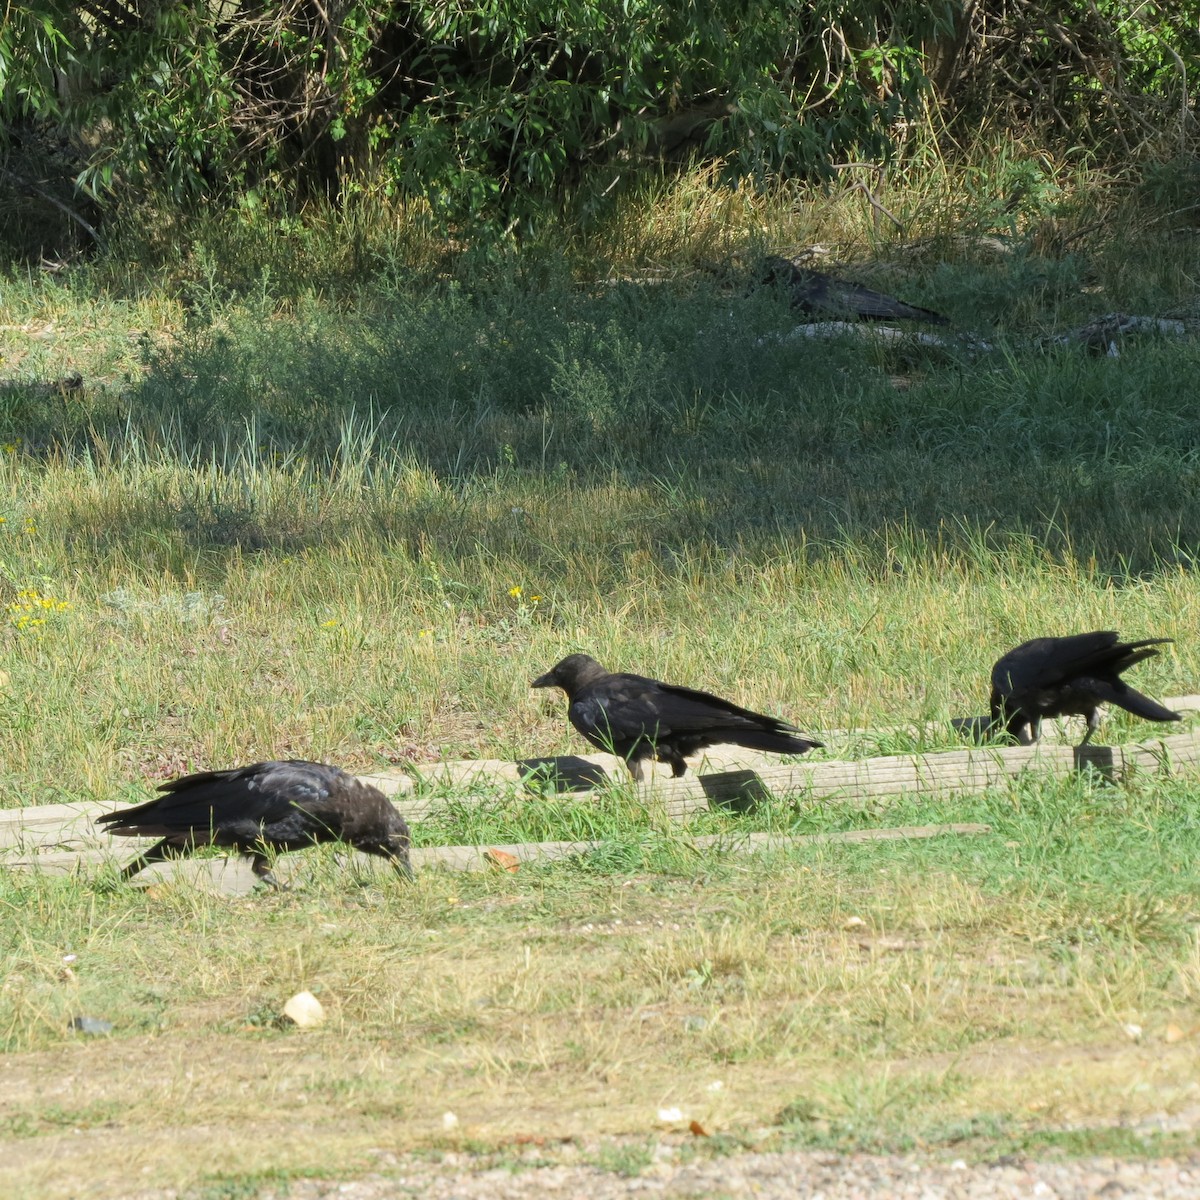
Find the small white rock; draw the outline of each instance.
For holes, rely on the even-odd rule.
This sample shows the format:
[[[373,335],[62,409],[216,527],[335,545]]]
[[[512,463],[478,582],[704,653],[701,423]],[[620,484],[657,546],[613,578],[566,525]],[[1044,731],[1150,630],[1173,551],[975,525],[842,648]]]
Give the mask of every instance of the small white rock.
[[[668,1123],[675,1123],[683,1121],[684,1117],[683,1112],[678,1108],[672,1107],[658,1109],[657,1118],[659,1122]]]
[[[723,1081],[719,1080],[714,1080],[707,1085],[705,1090],[709,1092],[718,1092],[722,1090],[724,1086]]]
[[[1125,1034],[1131,1041],[1140,1041],[1143,1031],[1141,1026],[1135,1023],[1127,1023],[1122,1027]]]
[[[863,928],[866,924],[865,920],[857,916],[850,916],[843,924],[843,929],[848,930]]]
[[[320,1025],[325,1019],[325,1012],[321,1003],[311,992],[303,991],[291,997],[284,1006],[283,1014],[299,1028],[310,1028]]]
[[[451,1111],[445,1111],[442,1116],[442,1123],[443,1129],[449,1131],[458,1127],[459,1123],[459,1119],[455,1113]]]

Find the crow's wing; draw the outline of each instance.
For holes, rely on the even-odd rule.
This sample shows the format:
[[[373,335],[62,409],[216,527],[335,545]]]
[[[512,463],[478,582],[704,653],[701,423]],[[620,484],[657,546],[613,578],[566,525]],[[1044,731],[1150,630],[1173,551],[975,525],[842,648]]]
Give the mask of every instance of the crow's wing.
[[[900,319],[922,321],[934,324],[949,324],[947,317],[928,309],[909,304],[891,296],[852,282],[829,276],[812,275],[816,277],[806,280],[800,278],[793,284],[792,299],[793,306],[809,311],[852,317],[865,320],[887,320]]]
[[[1124,644],[1115,648],[1113,661],[1106,664],[1109,671],[1119,675],[1133,666],[1160,653],[1155,647],[1161,644],[1168,644],[1173,639],[1147,639],[1142,641]]]
[[[202,833],[235,821],[241,827],[264,825],[286,820],[298,809],[309,812],[324,824],[332,787],[342,773],[336,768],[300,761],[271,761],[230,770],[199,772],[160,785],[161,796],[140,805],[100,816],[96,820],[114,834],[164,837],[192,830]]]
[[[576,729],[596,745],[620,750],[623,745],[637,741],[648,733],[655,734],[660,730],[662,716],[657,700],[657,688],[653,681],[634,676],[610,676],[578,692],[569,705],[568,717]]]
[[[772,256],[764,261],[762,278],[767,282],[782,284],[788,289],[792,306],[806,312],[835,317],[865,320],[907,319],[942,325],[949,323],[948,318],[932,310],[909,304],[891,296],[829,274],[798,265],[780,256]]]
[[[681,686],[663,684],[659,686],[667,699],[668,708],[680,721],[707,720],[713,729],[756,730],[783,733],[801,733],[798,728],[782,720],[744,708],[722,698],[706,692]]]
[[[618,744],[648,736],[659,738],[740,730],[798,733],[798,729],[784,722],[752,712],[709,693],[633,675],[611,675],[579,694],[570,706],[569,715],[579,732]]]
[[[992,684],[997,691],[1006,696],[1053,687],[1087,672],[1108,659],[1120,636],[1116,631],[1096,631],[1079,635],[1033,639],[1009,651],[996,662],[992,675]]]

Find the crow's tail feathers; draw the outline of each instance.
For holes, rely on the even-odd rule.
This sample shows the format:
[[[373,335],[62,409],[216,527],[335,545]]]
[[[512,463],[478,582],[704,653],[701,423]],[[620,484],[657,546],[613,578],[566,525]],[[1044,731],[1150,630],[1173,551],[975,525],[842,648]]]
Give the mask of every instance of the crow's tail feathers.
[[[1117,674],[1123,673],[1138,663],[1159,655],[1160,651],[1152,647],[1170,641],[1170,639],[1159,639],[1152,642],[1141,642],[1128,644],[1119,648],[1124,651],[1118,662],[1113,665]]]
[[[783,754],[801,755],[815,748],[823,748],[823,743],[811,738],[780,732],[749,730],[727,736],[729,741],[744,748]]]
[[[1161,704],[1121,682],[1117,687],[1105,687],[1101,693],[1101,698],[1147,720],[1166,722],[1182,720],[1181,714],[1168,709]]]

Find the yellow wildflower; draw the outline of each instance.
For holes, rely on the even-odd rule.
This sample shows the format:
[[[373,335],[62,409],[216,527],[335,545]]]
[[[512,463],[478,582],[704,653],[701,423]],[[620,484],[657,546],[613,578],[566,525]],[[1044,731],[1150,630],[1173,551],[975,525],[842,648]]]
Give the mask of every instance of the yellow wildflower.
[[[519,586],[512,586],[508,592],[509,596],[515,600],[519,600],[523,594],[523,589]]]
[[[47,614],[60,613],[72,608],[71,603],[41,594],[37,589],[22,589],[13,600],[5,608],[10,624],[18,630],[35,630],[45,625]]]

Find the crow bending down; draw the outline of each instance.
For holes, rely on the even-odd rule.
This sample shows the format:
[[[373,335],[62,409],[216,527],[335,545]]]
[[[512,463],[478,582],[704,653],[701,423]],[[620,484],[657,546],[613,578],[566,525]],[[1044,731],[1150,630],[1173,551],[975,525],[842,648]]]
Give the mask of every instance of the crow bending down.
[[[797,755],[823,745],[784,721],[751,711],[706,692],[669,684],[632,674],[607,672],[598,662],[585,654],[572,654],[532,682],[531,687],[560,687],[569,699],[568,717],[575,728],[594,746],[624,757],[635,780],[643,779],[643,762],[652,757],[671,766],[673,777],[683,776],[687,769],[685,758],[710,745],[729,743],[758,750]]]
[[[99,816],[95,822],[116,836],[162,837],[161,841],[133,860],[121,873],[126,880],[151,863],[187,855],[199,846],[230,847],[249,857],[255,874],[266,884],[277,888],[266,851],[296,851],[320,842],[341,841],[363,852],[388,858],[400,873],[411,879],[409,857],[410,833],[406,821],[381,792],[337,767],[299,760],[262,762],[235,769],[195,773],[160,785],[161,795],[141,805]]]
[[[1130,687],[1119,677],[1126,669],[1160,652],[1153,648],[1172,639],[1150,639],[1122,644],[1116,631],[1098,631],[1070,636],[1036,638],[1012,649],[997,661],[991,674],[991,717],[986,732],[1006,731],[1025,745],[1038,740],[1042,718],[1077,714],[1087,719],[1087,731],[1080,745],[1088,744],[1099,723],[1099,705],[1110,702],[1136,715],[1152,721],[1178,721],[1181,716]]]

